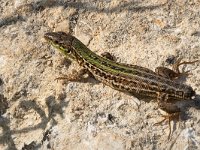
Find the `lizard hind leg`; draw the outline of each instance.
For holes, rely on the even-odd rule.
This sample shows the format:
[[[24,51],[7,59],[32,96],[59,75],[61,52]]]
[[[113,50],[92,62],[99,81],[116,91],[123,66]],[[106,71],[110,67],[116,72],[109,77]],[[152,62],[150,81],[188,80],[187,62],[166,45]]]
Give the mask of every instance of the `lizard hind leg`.
[[[172,103],[167,102],[168,98],[168,95],[166,94],[158,93],[158,100],[157,98],[159,108],[168,114],[166,115],[162,115],[162,116],[164,119],[159,122],[154,124],[154,125],[158,125],[164,122],[164,121],[168,121],[169,131],[168,139],[170,139],[172,130],[170,129],[172,129],[171,126],[171,121],[176,120],[178,120],[179,123],[180,119],[180,113],[181,111],[179,107]]]
[[[199,61],[199,60],[188,62],[185,61],[181,62],[182,58],[179,58],[175,63],[172,68],[173,69],[170,69],[166,67],[157,67],[155,70],[156,73],[161,76],[169,79],[173,80],[179,77],[184,76],[188,76],[191,74],[189,73],[190,71],[191,70],[187,71],[180,72],[179,66],[180,67],[181,65],[188,64],[193,64]]]
[[[199,61],[200,60],[191,61],[187,61],[189,62],[185,61],[181,62],[182,60],[182,58],[179,58],[173,66],[172,70],[177,73],[179,74],[184,74],[188,75],[188,74],[190,71],[183,72],[181,73],[179,69],[180,66],[186,64],[193,64]]]
[[[180,112],[175,112],[177,113],[174,113],[166,115],[162,115],[163,119],[162,121],[161,119],[161,121],[154,124],[155,125],[159,125],[166,121],[168,122],[169,129],[168,140],[170,139],[172,133],[172,129],[171,124],[170,124],[172,120],[176,120],[180,121]]]

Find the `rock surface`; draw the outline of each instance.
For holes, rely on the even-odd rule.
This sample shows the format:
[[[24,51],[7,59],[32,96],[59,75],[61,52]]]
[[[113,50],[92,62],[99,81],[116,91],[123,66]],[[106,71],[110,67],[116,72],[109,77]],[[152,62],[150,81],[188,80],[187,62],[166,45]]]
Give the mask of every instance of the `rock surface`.
[[[199,125],[200,119],[200,63],[184,66],[184,70],[191,70],[192,75],[184,82],[195,89],[197,96],[194,101],[186,102],[180,102],[182,113],[180,122],[176,121],[170,122],[173,128],[170,140],[168,140],[169,129],[167,121],[160,125],[153,125],[162,119],[155,100],[147,101],[136,98],[132,95],[117,91],[91,78],[87,83],[76,82],[56,81],[57,77],[71,73],[72,69],[80,69],[76,62],[70,63],[64,56],[47,44],[43,37],[46,32],[59,31],[68,32],[75,36],[96,53],[100,54],[106,51],[114,55],[118,62],[140,65],[154,70],[158,66],[165,66],[170,67],[174,57],[182,57],[187,61],[200,60],[200,2],[196,0],[187,1],[183,0],[170,1],[164,0],[106,0],[102,1],[82,0],[17,0],[13,1],[5,0],[0,2],[0,108],[0,149],[54,149],[58,150],[75,149],[104,149],[108,150],[137,149],[200,149],[200,129]]]

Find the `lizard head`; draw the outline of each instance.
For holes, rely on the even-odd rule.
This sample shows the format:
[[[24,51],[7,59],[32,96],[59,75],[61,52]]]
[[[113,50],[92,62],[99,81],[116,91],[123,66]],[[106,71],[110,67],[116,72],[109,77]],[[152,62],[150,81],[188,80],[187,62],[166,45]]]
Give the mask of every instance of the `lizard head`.
[[[72,48],[71,46],[74,39],[75,38],[71,35],[64,32],[49,32],[45,34],[44,37],[52,46],[59,50],[67,56],[70,57],[74,58],[73,57],[71,53]]]

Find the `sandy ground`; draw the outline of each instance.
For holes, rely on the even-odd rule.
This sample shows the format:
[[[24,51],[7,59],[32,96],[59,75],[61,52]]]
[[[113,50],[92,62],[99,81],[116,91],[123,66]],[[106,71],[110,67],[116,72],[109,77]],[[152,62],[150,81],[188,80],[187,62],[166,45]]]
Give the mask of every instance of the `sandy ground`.
[[[69,61],[61,54],[53,48],[44,40],[43,36],[46,32],[59,31],[69,32],[79,39],[98,55],[106,51],[114,55],[118,62],[140,65],[154,70],[158,66],[165,66],[170,67],[176,57],[182,57],[187,61],[200,60],[200,0],[194,0],[143,0],[103,0],[99,1],[87,0],[61,0],[57,1],[49,0],[17,0],[13,1],[5,0],[0,2],[0,115],[0,150],[22,149],[27,150],[44,149],[61,150],[72,149],[91,150],[102,149],[110,150],[137,149],[160,149],[200,149],[200,74],[200,63],[184,66],[183,70],[191,70],[192,75],[182,82],[192,86],[198,94],[193,101],[184,101],[179,104],[182,110],[181,121],[172,121],[172,135],[168,141],[169,128],[167,122],[157,126],[153,125],[162,119],[155,100],[148,101],[135,98],[133,95],[117,91],[91,78],[86,83],[76,82],[56,81],[55,78],[71,73],[72,69],[79,69],[78,65]]]

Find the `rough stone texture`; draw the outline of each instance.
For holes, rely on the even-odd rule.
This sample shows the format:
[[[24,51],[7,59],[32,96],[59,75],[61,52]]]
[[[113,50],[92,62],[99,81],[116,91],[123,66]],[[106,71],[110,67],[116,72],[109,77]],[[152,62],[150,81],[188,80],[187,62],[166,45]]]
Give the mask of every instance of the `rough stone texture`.
[[[158,66],[170,66],[172,56],[184,58],[189,61],[200,59],[200,1],[196,0],[134,0],[103,0],[99,1],[89,0],[36,0],[1,0],[0,5],[0,104],[0,127],[0,149],[57,149],[61,150],[68,149],[105,149],[109,150],[116,149],[173,149],[200,149],[200,129],[199,125],[200,119],[200,63],[184,66],[184,70],[191,70],[192,75],[185,81],[196,90],[197,96],[194,101],[180,103],[183,112],[180,122],[174,121],[170,122],[173,128],[170,140],[168,140],[169,129],[167,121],[161,125],[153,125],[162,119],[155,100],[146,101],[125,93],[114,90],[91,78],[87,83],[76,82],[56,81],[55,78],[71,72],[74,68],[79,69],[78,64],[67,61],[62,54],[50,47],[43,38],[44,33],[51,31],[60,31],[69,32],[85,43],[91,50],[99,54],[108,51],[116,57],[117,61],[144,66],[154,70]]]

